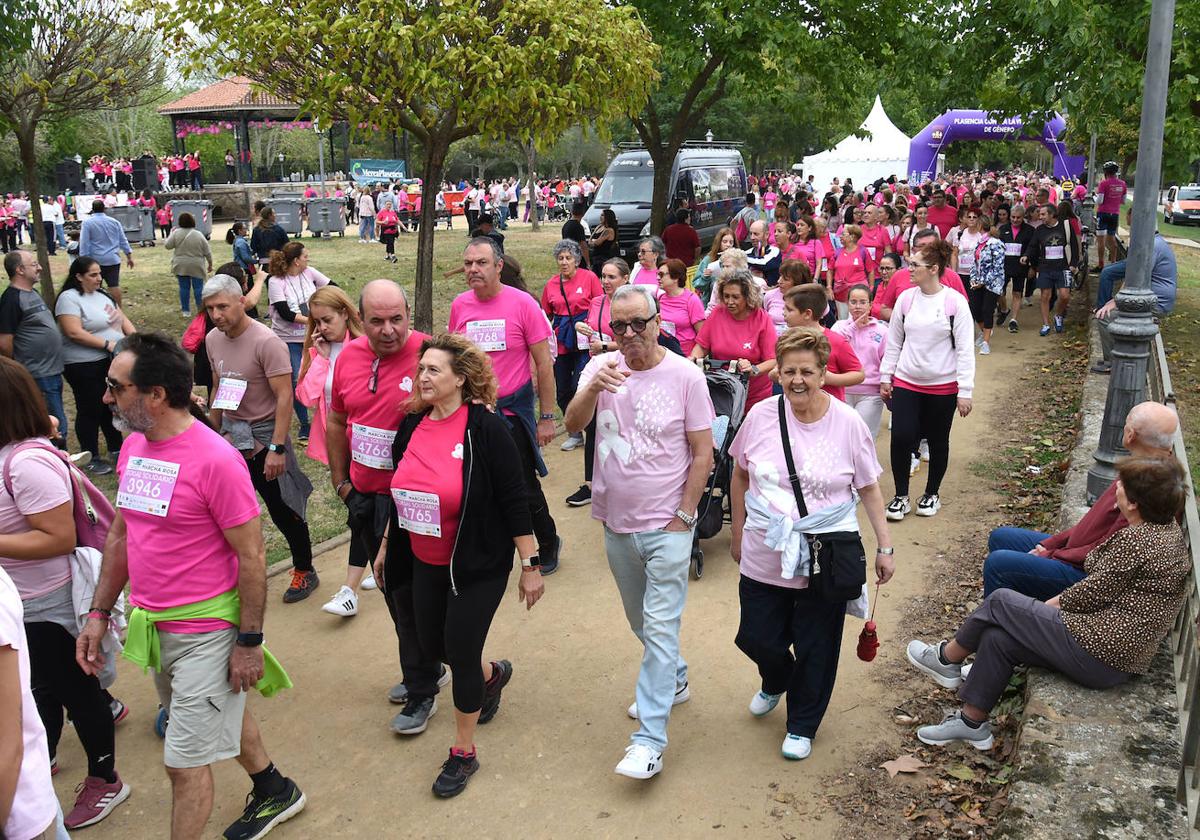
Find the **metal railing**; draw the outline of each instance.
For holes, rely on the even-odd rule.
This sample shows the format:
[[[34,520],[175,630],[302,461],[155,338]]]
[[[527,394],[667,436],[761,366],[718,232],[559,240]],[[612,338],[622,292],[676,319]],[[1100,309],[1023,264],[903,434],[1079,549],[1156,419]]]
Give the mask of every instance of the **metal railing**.
[[[1187,807],[1190,832],[1193,838],[1200,837],[1200,705],[1200,649],[1197,645],[1197,623],[1200,618],[1200,591],[1197,587],[1200,572],[1200,521],[1188,459],[1181,428],[1174,433],[1173,452],[1182,465],[1188,490],[1182,525],[1193,565],[1189,591],[1177,618],[1170,637],[1172,648],[1182,747],[1181,765],[1177,785],[1177,800]],[[1154,337],[1153,356],[1148,373],[1150,398],[1175,408],[1176,400],[1161,334]]]

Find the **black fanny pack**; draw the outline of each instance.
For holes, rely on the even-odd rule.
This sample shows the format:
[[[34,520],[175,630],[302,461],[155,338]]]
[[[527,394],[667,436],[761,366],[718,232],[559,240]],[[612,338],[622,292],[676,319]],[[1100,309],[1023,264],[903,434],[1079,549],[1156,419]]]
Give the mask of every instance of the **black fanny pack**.
[[[804,534],[810,550],[811,565],[809,587],[823,600],[829,602],[843,602],[858,599],[866,582],[866,563],[865,550],[859,533],[842,531],[818,534]],[[808,517],[808,512],[797,475],[791,448],[786,415],[786,396],[779,396],[778,410],[782,441],[790,482],[801,518]]]

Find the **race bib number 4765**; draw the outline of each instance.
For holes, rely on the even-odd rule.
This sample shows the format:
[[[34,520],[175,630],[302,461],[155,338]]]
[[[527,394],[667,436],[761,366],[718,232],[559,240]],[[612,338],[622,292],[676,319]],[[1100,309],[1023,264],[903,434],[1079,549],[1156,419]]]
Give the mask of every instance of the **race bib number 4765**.
[[[437,494],[396,488],[392,488],[391,492],[397,511],[399,526],[411,533],[440,538],[442,534],[440,512],[440,500]]]

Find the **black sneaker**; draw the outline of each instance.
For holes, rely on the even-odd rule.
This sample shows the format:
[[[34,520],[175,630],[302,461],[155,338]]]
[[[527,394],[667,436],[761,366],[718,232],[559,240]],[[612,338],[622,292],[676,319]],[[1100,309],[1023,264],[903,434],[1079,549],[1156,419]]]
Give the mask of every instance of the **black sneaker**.
[[[1002,312],[997,314],[996,319],[998,323],[1002,324],[1009,319],[1010,313],[1011,315],[1011,310],[1005,310]]]
[[[546,576],[550,575],[556,572],[559,566],[560,555],[563,544],[564,543],[560,535],[556,540],[553,552],[539,552],[541,561],[540,570],[541,575]]]
[[[494,718],[499,709],[502,689],[510,682],[513,671],[512,663],[508,660],[492,661],[494,671],[492,684],[485,684],[484,700],[480,711],[479,724],[486,724]]]
[[[251,791],[247,798],[247,804],[242,816],[226,829],[223,836],[228,840],[254,840],[265,836],[277,825],[296,815],[305,807],[306,797],[291,779],[285,779],[285,786],[282,792],[275,796],[261,797]]]
[[[436,699],[432,697],[419,698],[410,695],[401,712],[394,717],[390,725],[393,732],[403,735],[414,735],[422,733],[426,730],[429,718],[437,711]]]
[[[589,486],[584,483],[577,491],[566,498],[566,502],[568,506],[575,507],[585,506],[591,503],[591,490]]]
[[[291,582],[283,597],[283,603],[293,603],[307,599],[319,584],[319,578],[315,570],[305,571],[293,570]]]
[[[114,471],[113,467],[108,462],[101,458],[95,458],[84,468],[91,474],[99,476],[112,474]]]
[[[468,756],[457,754],[451,749],[449,757],[444,763],[440,772],[432,786],[432,791],[437,797],[448,798],[456,796],[464,790],[469,780],[470,776],[478,770],[480,765],[475,754]]]
[[[1019,329],[1019,325],[1016,319],[1014,318],[1009,321],[1008,326],[1008,331],[1013,334],[1018,333]]]

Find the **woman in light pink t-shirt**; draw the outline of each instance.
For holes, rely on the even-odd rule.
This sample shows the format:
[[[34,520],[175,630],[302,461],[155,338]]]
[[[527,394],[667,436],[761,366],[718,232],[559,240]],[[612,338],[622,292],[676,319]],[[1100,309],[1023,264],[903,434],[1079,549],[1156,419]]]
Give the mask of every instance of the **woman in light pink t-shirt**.
[[[821,328],[797,327],[781,337],[774,352],[783,395],[762,402],[750,409],[730,449],[735,465],[731,483],[732,534],[730,552],[739,565],[741,618],[735,643],[758,667],[761,681],[749,704],[752,714],[765,717],[786,696],[787,717],[782,752],[786,759],[807,758],[833,692],[846,612],[853,604],[865,616],[863,598],[836,602],[825,601],[809,585],[811,564],[800,555],[808,534],[839,534],[848,542],[858,535],[857,504],[860,498],[875,535],[875,584],[880,585],[891,579],[895,566],[878,478],[882,471],[869,430],[852,408],[822,390],[830,346]],[[807,515],[803,516],[789,477],[780,409]],[[781,532],[783,541],[767,545],[767,532]]]

